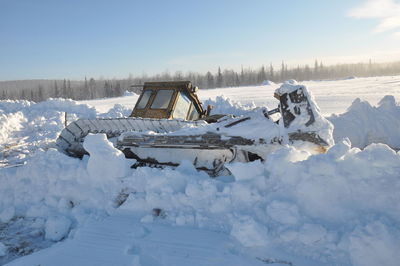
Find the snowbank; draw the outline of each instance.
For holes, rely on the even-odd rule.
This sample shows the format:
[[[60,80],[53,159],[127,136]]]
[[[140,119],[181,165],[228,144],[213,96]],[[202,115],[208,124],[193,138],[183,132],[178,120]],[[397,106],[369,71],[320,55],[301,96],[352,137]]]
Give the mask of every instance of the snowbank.
[[[27,137],[26,141],[32,142],[37,141],[54,140],[63,127],[65,118],[65,112],[67,112],[67,119],[71,121],[75,120],[80,117],[92,118],[96,117],[96,110],[86,105],[78,104],[76,101],[60,99],[51,99],[47,101],[37,103],[26,101],[0,101],[0,136],[7,136],[7,141],[10,142],[10,138],[16,138]],[[0,139],[0,144],[6,140]]]
[[[95,109],[83,104],[79,104],[75,101],[60,99],[50,99],[47,101],[37,103],[26,101],[0,101],[0,166],[12,165],[21,163],[25,161],[32,155],[35,150],[42,149],[47,149],[53,146],[55,140],[64,127],[65,119],[65,113],[67,113],[67,121],[73,121],[81,117],[92,118],[96,117],[97,113]]]
[[[361,101],[358,97],[351,105],[346,112],[340,115],[333,115],[328,118],[334,125],[334,129],[333,136],[335,140],[339,140],[345,137],[349,138],[353,146],[363,148],[372,143],[384,143],[395,149],[400,149],[400,105],[395,100],[393,96],[387,95],[381,99],[377,106],[371,106],[367,101]]]
[[[239,163],[229,166],[234,175],[230,178],[211,179],[206,173],[196,171],[190,162],[185,162],[175,169],[157,169],[144,167],[136,169],[125,168],[125,176],[111,179],[100,172],[96,173],[98,180],[107,178],[107,186],[102,185],[90,176],[89,161],[69,158],[53,150],[39,153],[25,166],[14,169],[1,169],[2,185],[0,189],[0,209],[14,207],[16,217],[28,217],[36,222],[36,229],[44,232],[47,239],[55,241],[68,236],[69,229],[79,228],[88,217],[112,215],[121,191],[125,191],[125,198],[119,208],[130,212],[143,223],[158,223],[204,229],[229,234],[258,256],[259,251],[284,250],[283,259],[295,257],[294,261],[311,260],[317,265],[331,264],[354,265],[396,265],[400,258],[398,252],[400,248],[400,207],[395,203],[400,201],[400,178],[400,153],[396,153],[384,144],[373,144],[362,150],[351,148],[349,142],[344,141],[333,146],[327,154],[304,157],[292,148],[283,149],[269,157],[265,164],[258,161],[246,164]],[[162,219],[154,215],[154,209],[162,209]],[[101,151],[96,149],[92,153]]]

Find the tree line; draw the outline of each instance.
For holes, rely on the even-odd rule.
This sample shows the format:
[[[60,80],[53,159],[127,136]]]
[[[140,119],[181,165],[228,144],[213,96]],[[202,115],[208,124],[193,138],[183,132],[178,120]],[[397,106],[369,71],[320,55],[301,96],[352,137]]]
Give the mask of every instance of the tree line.
[[[189,72],[185,73],[178,71],[173,74],[167,71],[160,74],[149,76],[145,74],[138,76],[129,75],[129,77],[122,79],[102,79],[86,78],[79,81],[66,79],[60,80],[34,80],[6,81],[0,82],[0,99],[20,99],[38,102],[51,98],[68,98],[76,100],[86,100],[90,99],[114,97],[122,96],[126,90],[140,93],[141,87],[131,85],[141,85],[147,81],[171,81],[188,80],[202,89],[208,89],[224,87],[232,87],[254,85],[261,85],[267,81],[278,82],[282,82],[289,79],[295,79],[299,81],[308,80],[321,80],[347,78],[353,76],[361,77],[391,75],[400,75],[400,62],[384,63],[374,63],[370,60],[368,63],[346,64],[340,64],[325,66],[321,61],[315,60],[313,66],[305,65],[289,68],[286,63],[282,61],[280,68],[274,68],[273,64],[265,65],[255,69],[249,67],[245,68],[242,67],[239,72],[228,68],[223,70],[219,67],[215,73],[208,71],[205,73]]]

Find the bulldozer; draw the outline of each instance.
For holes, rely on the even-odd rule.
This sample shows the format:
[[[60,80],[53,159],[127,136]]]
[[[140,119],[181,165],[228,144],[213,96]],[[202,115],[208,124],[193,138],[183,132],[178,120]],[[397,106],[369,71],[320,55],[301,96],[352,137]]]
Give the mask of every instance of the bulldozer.
[[[319,112],[317,105],[306,87],[295,83],[285,83],[273,93],[279,103],[277,108],[270,110],[264,107],[252,110],[241,116],[236,116],[229,114],[211,114],[212,106],[203,107],[197,95],[198,88],[189,81],[179,81],[177,82],[147,82],[143,85],[143,89],[130,116],[125,118],[82,119],[74,121],[64,128],[58,138],[56,143],[60,150],[70,156],[82,158],[87,153],[83,146],[84,139],[88,134],[104,133],[126,157],[136,159],[136,163],[131,167],[147,166],[162,167],[167,166],[176,167],[184,160],[189,160],[197,169],[206,171],[212,176],[216,176],[227,171],[225,164],[233,162],[250,162],[256,160],[266,160],[270,153],[286,145],[294,145],[308,150],[314,153],[325,152],[332,144],[331,125]]]

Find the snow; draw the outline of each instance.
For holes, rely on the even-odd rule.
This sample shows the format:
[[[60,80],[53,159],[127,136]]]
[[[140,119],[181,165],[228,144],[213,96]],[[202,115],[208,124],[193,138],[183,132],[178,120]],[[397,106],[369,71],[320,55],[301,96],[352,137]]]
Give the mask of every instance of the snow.
[[[0,241],[0,257],[5,256],[7,254],[7,250],[6,246],[2,243]]]
[[[362,101],[358,98],[354,100],[352,104],[345,113],[338,115],[333,115],[328,118],[334,125],[335,129],[333,133],[335,140],[339,140],[346,137],[350,139],[353,146],[363,148],[372,143],[384,143],[395,149],[400,149],[400,105],[396,103],[395,98],[391,95],[386,95],[379,101],[378,106],[371,106],[367,101]]]
[[[75,101],[60,99],[50,99],[44,102],[37,103],[26,101],[0,101],[0,149],[2,152],[0,155],[0,166],[7,166],[11,159],[14,164],[24,161],[31,156],[33,150],[46,149],[53,146],[54,141],[58,136],[60,131],[63,129],[66,117],[68,121],[73,121],[81,117],[91,118],[95,118],[97,113],[95,109],[86,105],[80,104]]]
[[[197,171],[189,161],[183,161],[179,167],[162,169],[143,167],[132,170],[129,166],[134,162],[124,158],[103,135],[89,135],[84,144],[90,155],[81,160],[68,157],[54,149],[53,142],[63,127],[65,111],[70,121],[81,117],[110,116],[119,117],[128,114],[133,96],[93,101],[89,101],[95,108],[74,101],[54,99],[37,104],[25,101],[0,101],[0,146],[2,150],[11,143],[22,144],[5,158],[8,162],[23,151],[27,152],[22,167],[0,167],[0,264],[17,265],[259,265],[270,263],[277,265],[397,265],[400,260],[400,169],[400,152],[390,149],[399,147],[399,106],[396,101],[400,95],[398,87],[400,76],[332,81],[310,81],[305,84],[313,92],[322,114],[330,114],[328,102],[340,102],[335,108],[340,112],[327,118],[336,126],[333,132],[335,143],[326,154],[312,155],[289,146],[284,146],[271,154],[265,162],[237,163],[227,165],[233,175],[211,179],[205,172]],[[210,103],[221,104],[219,112],[231,110],[239,115],[249,114],[251,107],[268,107],[268,100],[262,99],[263,94],[276,106],[277,101],[272,99],[272,93],[281,84],[252,87],[243,93],[237,88],[218,89],[204,92]],[[354,101],[346,112],[341,107]],[[353,100],[364,91],[363,100]],[[225,92],[223,97],[215,98],[220,92]],[[345,93],[347,89],[346,100],[340,96]],[[334,94],[322,96],[329,91]]]
[[[197,172],[188,161],[174,170],[169,168],[164,169],[144,168],[132,169],[121,179],[116,178],[109,181],[107,187],[100,186],[93,180],[88,184],[87,162],[68,158],[51,150],[43,153],[43,157],[24,167],[5,171],[8,184],[12,179],[15,185],[4,188],[11,194],[18,197],[13,201],[8,200],[8,205],[14,205],[19,215],[47,219],[44,228],[46,236],[53,240],[64,237],[69,233],[65,230],[70,224],[59,217],[65,217],[72,221],[77,231],[66,241],[36,255],[32,255],[32,262],[44,265],[54,264],[62,256],[64,265],[77,265],[73,255],[69,260],[62,254],[75,254],[78,245],[85,245],[79,235],[94,230],[88,221],[99,219],[95,225],[104,229],[103,214],[113,220],[109,230],[116,231],[116,235],[106,234],[102,231],[93,231],[93,239],[114,239],[130,227],[121,227],[118,215],[122,211],[135,223],[146,228],[148,234],[154,234],[152,226],[162,226],[161,234],[169,234],[172,229],[180,236],[188,227],[187,241],[196,239],[195,246],[214,246],[214,234],[230,235],[236,249],[244,253],[239,257],[244,260],[246,248],[254,251],[256,257],[262,256],[258,250],[280,249],[295,257],[293,261],[296,265],[306,259],[315,261],[314,265],[333,264],[350,265],[376,265],[377,258],[367,263],[363,259],[371,250],[371,241],[384,251],[378,255],[382,265],[389,265],[400,258],[396,251],[400,248],[399,233],[400,212],[399,205],[394,203],[400,201],[399,189],[400,155],[383,144],[373,144],[362,150],[351,148],[348,142],[337,143],[327,154],[310,156],[307,160],[291,162],[293,147],[282,150],[272,156],[264,164],[259,161],[231,166],[241,170],[234,172],[233,180],[210,179],[204,172]],[[153,243],[147,247],[146,241],[133,237],[121,239],[121,247],[114,251],[110,248],[105,250],[110,256],[135,240],[135,250],[146,250],[147,255],[136,253],[137,259],[161,264],[165,257],[152,256],[150,261],[148,254],[166,253],[172,248]],[[119,191],[129,187],[127,199],[118,209],[114,203]],[[194,232],[217,232],[202,240],[197,239]],[[24,265],[30,257],[28,256],[9,265]],[[166,215],[157,217],[152,210],[156,208],[162,209]],[[90,246],[88,251],[97,254],[98,246]],[[161,240],[172,245],[170,239],[159,236]],[[25,167],[29,169],[30,176],[21,173]],[[198,251],[192,251],[190,259],[199,255]],[[44,159],[48,165],[53,169],[43,169]],[[35,195],[20,192],[34,190]],[[257,263],[255,258],[244,265]],[[379,227],[379,232],[368,229]],[[1,197],[2,203],[10,197]],[[202,265],[200,259],[193,265]],[[287,259],[288,254],[277,259]],[[74,204],[66,204],[66,198]],[[39,180],[39,176],[45,176],[44,180]],[[25,180],[20,180],[17,176],[23,176]],[[50,236],[51,229],[56,233]],[[61,161],[70,161],[66,165]],[[185,265],[186,261],[176,265]]]
[[[15,211],[14,207],[10,206],[12,207],[7,207],[3,209],[3,210],[0,214],[0,222],[4,223],[8,223],[14,216],[15,215]]]
[[[71,220],[63,216],[53,216],[48,218],[45,224],[45,238],[54,241],[58,241],[64,238],[68,233],[71,225]]]
[[[114,147],[112,143],[107,140],[107,136],[104,134],[89,134],[85,139],[83,145],[85,149],[90,155],[87,165],[87,170],[94,183],[98,182],[101,183],[103,179],[112,179],[124,176],[127,166],[127,162],[123,153],[119,150]]]

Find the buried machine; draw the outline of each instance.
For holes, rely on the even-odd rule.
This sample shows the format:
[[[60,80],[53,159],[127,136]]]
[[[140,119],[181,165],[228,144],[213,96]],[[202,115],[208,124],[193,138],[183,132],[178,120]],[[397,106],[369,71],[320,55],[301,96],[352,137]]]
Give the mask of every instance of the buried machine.
[[[264,108],[256,108],[240,116],[235,116],[228,114],[217,114],[211,115],[212,105],[204,110],[196,94],[197,90],[188,80],[178,82],[148,82],[144,84],[142,92],[130,116],[125,118],[93,119],[80,119],[69,124],[61,133],[57,141],[58,148],[70,156],[81,157],[87,153],[83,146],[84,137],[91,133],[105,133],[115,146],[123,152],[127,158],[133,158],[137,160],[133,167],[142,166],[178,166],[182,160],[190,160],[197,169],[205,170],[212,175],[218,175],[225,172],[224,164],[231,162],[247,162],[259,159],[263,160],[267,159],[268,154],[286,145],[292,145],[300,149],[304,149],[312,153],[319,153],[324,152],[333,144],[332,135],[332,126],[320,113],[312,97],[306,87],[298,84],[294,81],[287,82],[275,91],[274,95],[279,101],[278,108],[271,110]]]

